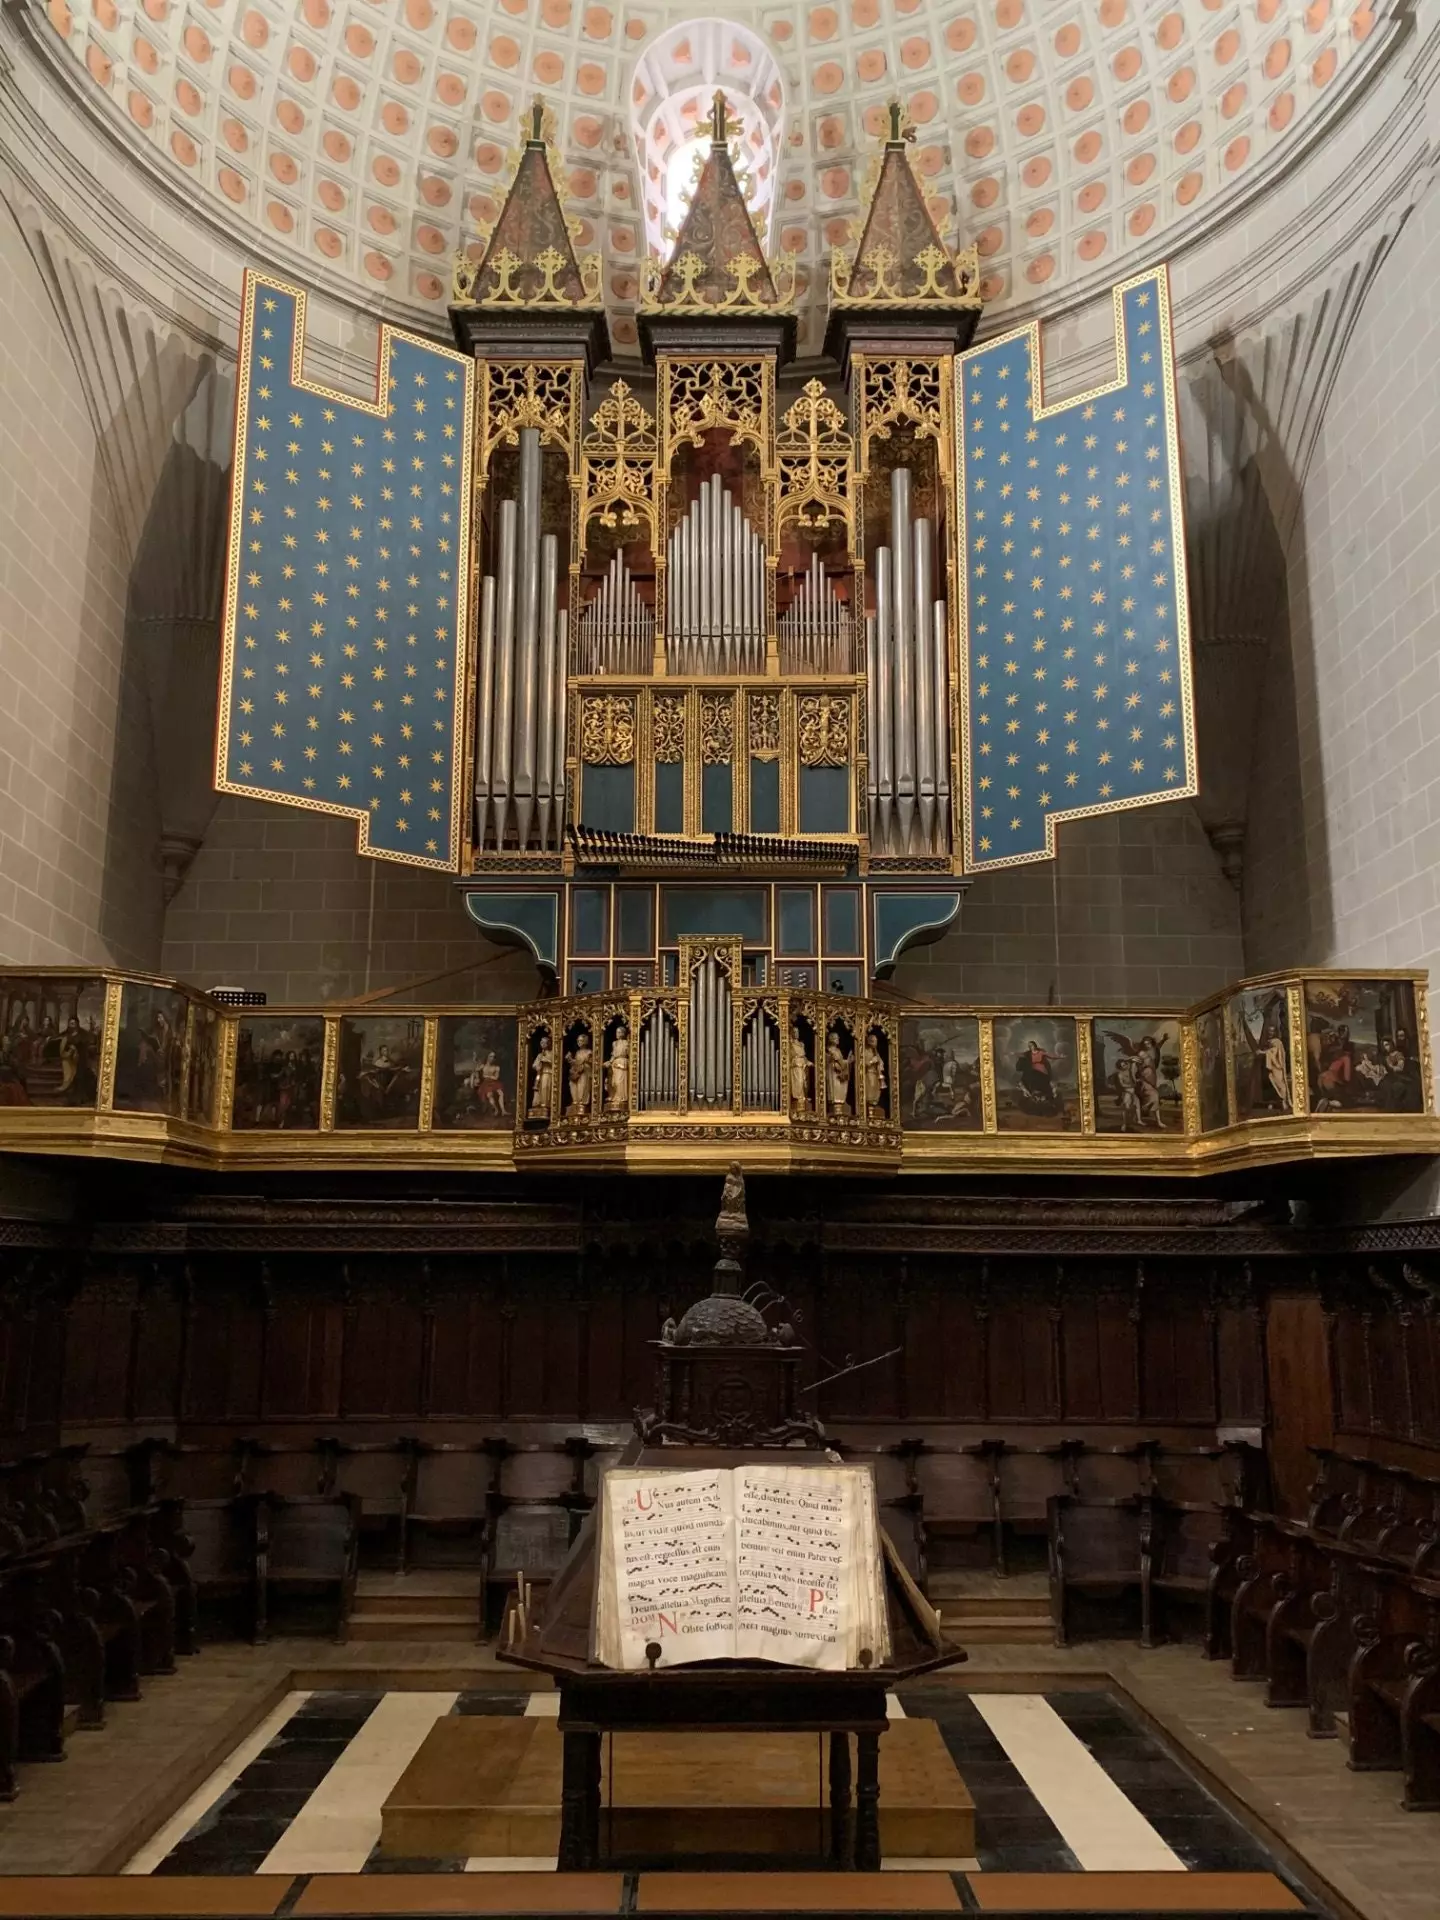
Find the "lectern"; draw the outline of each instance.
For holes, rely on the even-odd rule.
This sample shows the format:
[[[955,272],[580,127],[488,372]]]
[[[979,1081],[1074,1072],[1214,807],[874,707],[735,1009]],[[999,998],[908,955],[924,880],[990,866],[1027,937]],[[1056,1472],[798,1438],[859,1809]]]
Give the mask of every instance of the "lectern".
[[[967,1655],[942,1635],[935,1615],[906,1572],[886,1535],[880,1535],[890,1648],[883,1661],[870,1659],[847,1671],[828,1671],[749,1660],[722,1660],[631,1671],[603,1666],[594,1656],[598,1513],[590,1514],[544,1599],[542,1616],[524,1622],[520,1636],[499,1658],[553,1676],[560,1689],[559,1727],[564,1743],[560,1869],[590,1869],[598,1863],[601,1831],[601,1740],[610,1732],[811,1732],[829,1736],[830,1853],[834,1863],[871,1871],[879,1868],[879,1739],[886,1729],[886,1693],[919,1673],[959,1663]],[[747,1224],[741,1170],[728,1175],[716,1230],[720,1248],[712,1292],[664,1329],[658,1342],[658,1406],[637,1416],[636,1435],[620,1464],[668,1471],[774,1463],[797,1467],[833,1465],[819,1421],[799,1407],[797,1377],[802,1348],[783,1321],[774,1330],[742,1290]],[[853,1829],[851,1818],[851,1734],[856,1740]]]

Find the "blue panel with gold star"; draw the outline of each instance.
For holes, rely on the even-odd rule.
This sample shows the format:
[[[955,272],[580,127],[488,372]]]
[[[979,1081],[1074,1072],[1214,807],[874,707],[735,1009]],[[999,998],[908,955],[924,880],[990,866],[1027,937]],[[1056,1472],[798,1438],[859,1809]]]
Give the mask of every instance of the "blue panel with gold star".
[[[306,295],[282,283],[251,272],[244,295],[216,766],[217,789],[357,818],[361,853],[452,871],[460,865],[463,705],[465,683],[472,363],[447,346],[383,326],[374,401],[363,401],[302,379]]]
[[[1197,792],[1179,448],[1167,274],[1162,266],[1115,288],[1117,378],[1054,406],[1044,404],[1039,327],[1033,324],[966,353],[957,365],[961,723],[967,867],[979,870],[1053,857],[1056,823]]]

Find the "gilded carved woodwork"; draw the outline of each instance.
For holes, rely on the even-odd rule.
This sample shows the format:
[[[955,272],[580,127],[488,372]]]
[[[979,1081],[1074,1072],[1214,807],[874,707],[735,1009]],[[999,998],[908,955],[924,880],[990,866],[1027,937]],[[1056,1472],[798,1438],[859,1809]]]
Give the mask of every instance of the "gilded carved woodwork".
[[[853,466],[854,444],[840,407],[828,396],[821,381],[813,378],[784,415],[776,442],[779,489],[778,526],[780,533],[793,521],[803,532],[815,534],[832,527],[842,529],[850,546],[854,545]]]
[[[635,722],[636,710],[634,696],[587,696],[581,704],[581,759],[588,765],[630,765],[635,758]]]
[[[808,767],[832,767],[848,765],[851,755],[851,703],[848,696],[805,695],[797,702],[797,732],[801,764]]]

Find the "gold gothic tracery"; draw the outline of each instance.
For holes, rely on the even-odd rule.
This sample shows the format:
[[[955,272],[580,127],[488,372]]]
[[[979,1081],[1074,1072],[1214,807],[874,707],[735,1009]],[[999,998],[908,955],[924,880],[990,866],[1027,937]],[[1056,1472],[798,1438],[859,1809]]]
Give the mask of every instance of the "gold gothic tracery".
[[[653,417],[633,395],[627,382],[618,379],[595,411],[582,444],[583,465],[580,528],[582,539],[592,519],[607,529],[634,532],[644,523],[653,543],[657,527],[656,487],[658,448]]]
[[[543,361],[513,361],[484,359],[479,362],[479,431],[477,435],[478,469],[482,478],[488,471],[491,459],[498,446],[517,446],[520,428],[539,428],[543,442],[563,449],[572,473],[577,459],[583,400],[583,362],[577,360]]]
[[[842,412],[818,379],[811,379],[783,417],[776,443],[779,490],[778,524],[781,532],[793,520],[803,531],[817,533],[832,525],[842,527],[853,543],[853,443]]]

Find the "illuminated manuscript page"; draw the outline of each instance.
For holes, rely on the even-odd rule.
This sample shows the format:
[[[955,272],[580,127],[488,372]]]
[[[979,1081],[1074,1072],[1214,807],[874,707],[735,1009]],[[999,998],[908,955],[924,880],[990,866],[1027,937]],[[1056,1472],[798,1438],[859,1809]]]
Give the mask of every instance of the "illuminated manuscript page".
[[[737,1573],[735,1655],[743,1659],[759,1659],[828,1670],[843,1670],[853,1665],[857,1648],[854,1563],[858,1479],[853,1470],[754,1466],[736,1469],[735,1512]]]
[[[731,1657],[735,1655],[735,1572],[732,1473],[725,1469],[673,1472],[615,1469],[606,1474],[600,1545],[601,1566],[596,1631],[598,1657],[608,1665],[628,1669],[644,1668],[648,1642],[660,1645],[659,1666]]]

